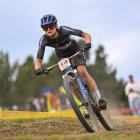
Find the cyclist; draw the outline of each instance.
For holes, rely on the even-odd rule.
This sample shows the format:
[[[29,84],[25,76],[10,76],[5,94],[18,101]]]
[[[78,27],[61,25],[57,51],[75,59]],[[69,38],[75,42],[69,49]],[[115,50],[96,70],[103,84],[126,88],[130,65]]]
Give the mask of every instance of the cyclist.
[[[58,110],[59,110],[60,106],[60,101],[58,97],[54,92],[53,88],[51,87],[43,87],[42,90],[41,90],[44,96],[46,101],[47,107],[48,112],[54,112]]]
[[[78,36],[83,38],[86,44],[84,47],[85,50],[89,50],[91,47],[91,36],[87,33],[80,30],[71,28],[66,26],[62,26],[58,27],[56,18],[54,15],[48,14],[49,15],[44,15],[41,19],[41,27],[45,33],[41,38],[39,42],[39,48],[35,62],[35,71],[36,75],[40,75],[44,73],[44,71],[41,67],[42,62],[45,50],[45,47],[48,46],[55,48],[55,50],[56,54],[59,59],[69,57],[71,56],[80,50],[80,46],[79,45],[75,40],[70,38],[70,35],[73,35]],[[99,105],[101,109],[106,109],[106,102],[104,98],[102,97],[101,96],[97,87],[96,83],[92,77],[91,77],[86,68],[86,60],[84,56],[83,55],[79,55],[73,59],[74,63],[74,65],[76,68],[81,77],[84,79],[91,93],[93,100]]]

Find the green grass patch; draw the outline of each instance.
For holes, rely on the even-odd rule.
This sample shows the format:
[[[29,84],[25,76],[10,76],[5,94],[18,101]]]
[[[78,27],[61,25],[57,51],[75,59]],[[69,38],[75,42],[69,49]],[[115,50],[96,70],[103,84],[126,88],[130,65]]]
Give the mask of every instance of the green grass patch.
[[[0,121],[0,140],[57,140],[107,140],[122,140],[126,139],[129,140],[139,140],[140,138],[140,128],[139,121],[134,121],[134,118],[128,120],[128,124],[126,119],[124,122],[120,117],[119,120],[115,120],[116,124],[116,130],[108,132],[107,131],[103,131],[94,133],[87,133],[78,120],[79,119],[73,118],[48,118],[46,119],[29,119],[13,120],[9,121],[3,120]]]

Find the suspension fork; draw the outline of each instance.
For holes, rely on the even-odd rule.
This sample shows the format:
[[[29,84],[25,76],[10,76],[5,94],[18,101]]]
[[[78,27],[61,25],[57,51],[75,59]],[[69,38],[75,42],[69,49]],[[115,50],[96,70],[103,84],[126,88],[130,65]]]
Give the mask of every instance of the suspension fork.
[[[73,70],[72,68],[69,72],[68,70],[64,75],[62,75],[63,80],[64,78],[65,77],[69,75],[73,77],[76,81],[78,85],[81,92],[82,97],[83,95],[83,99],[82,103],[80,99],[79,101],[79,97],[77,98],[74,94],[74,99],[78,106],[82,106],[84,100],[84,103],[88,103],[89,99],[88,97],[89,97],[85,86],[84,85],[84,84],[81,78],[76,69]]]
[[[81,76],[78,74],[77,70],[74,70],[75,76],[75,78],[80,88],[81,92],[81,94],[82,94],[86,104],[87,103],[90,101],[90,100],[87,90],[82,79],[81,80]]]

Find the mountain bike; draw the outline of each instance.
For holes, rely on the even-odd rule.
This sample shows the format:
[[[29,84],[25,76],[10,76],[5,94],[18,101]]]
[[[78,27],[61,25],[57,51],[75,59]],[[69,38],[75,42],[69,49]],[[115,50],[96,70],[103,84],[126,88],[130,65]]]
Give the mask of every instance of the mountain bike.
[[[67,96],[72,107],[79,120],[85,129],[89,132],[94,132],[99,131],[99,121],[105,129],[109,131],[112,130],[113,130],[113,124],[109,113],[107,109],[103,110],[100,109],[90,96],[90,93],[87,86],[84,81],[79,74],[76,69],[73,68],[70,60],[78,55],[82,54],[86,51],[82,50],[80,51],[70,57],[61,59],[59,62],[54,65],[50,67],[46,68],[45,72],[47,73],[51,70],[58,66],[60,70],[61,70],[63,74],[62,75],[64,87],[66,91],[67,95]],[[85,112],[87,112],[89,116],[90,117],[85,117]],[[76,101],[78,100],[79,102]]]

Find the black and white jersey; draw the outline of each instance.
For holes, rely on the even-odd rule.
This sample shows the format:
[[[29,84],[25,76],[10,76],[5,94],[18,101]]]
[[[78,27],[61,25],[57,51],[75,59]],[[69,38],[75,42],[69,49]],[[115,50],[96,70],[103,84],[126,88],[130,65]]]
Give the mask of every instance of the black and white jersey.
[[[39,42],[39,49],[37,54],[37,58],[43,59],[44,54],[45,50],[46,45],[47,46],[55,48],[56,54],[57,54],[58,58],[68,57],[72,55],[78,51],[79,51],[80,47],[76,41],[70,38],[71,35],[73,35],[77,36],[82,37],[83,32],[81,30],[75,29],[65,26],[61,26],[57,29],[58,33],[58,38],[52,39],[50,38],[45,34],[42,36]]]

